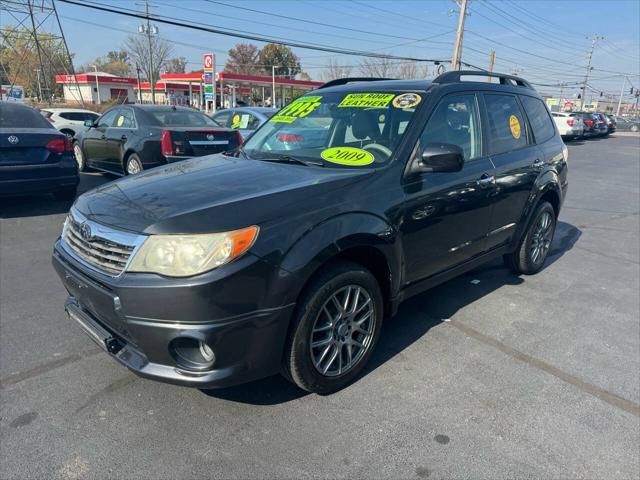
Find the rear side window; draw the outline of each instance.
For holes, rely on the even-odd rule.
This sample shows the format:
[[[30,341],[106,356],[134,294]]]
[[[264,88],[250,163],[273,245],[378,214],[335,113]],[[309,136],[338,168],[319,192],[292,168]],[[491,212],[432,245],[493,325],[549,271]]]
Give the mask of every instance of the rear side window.
[[[547,109],[543,102],[537,98],[526,96],[520,96],[537,144],[547,141],[555,135],[555,130]]]
[[[86,112],[64,112],[59,114],[59,116],[65,119],[75,121],[95,120],[99,115],[97,114]]]
[[[135,128],[136,126],[135,119],[133,113],[130,109],[120,109],[117,114],[113,127],[122,128]]]
[[[527,145],[527,139],[526,126],[523,114],[514,95],[501,95],[485,94],[484,96],[487,112],[488,123],[487,128],[487,133],[489,150],[492,155],[503,153],[521,148]]]
[[[54,128],[51,123],[36,110],[32,108],[21,105],[13,105],[7,102],[0,102],[0,128],[5,128],[9,127],[18,128]]]

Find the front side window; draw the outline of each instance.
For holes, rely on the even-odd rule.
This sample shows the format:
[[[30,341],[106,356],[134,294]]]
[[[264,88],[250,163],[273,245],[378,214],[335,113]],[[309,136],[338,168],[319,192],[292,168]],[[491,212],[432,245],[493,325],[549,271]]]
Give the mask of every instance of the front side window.
[[[555,130],[547,109],[543,102],[536,98],[523,95],[520,97],[534,135],[536,143],[542,143],[554,136]]]
[[[118,112],[114,109],[107,112],[99,118],[98,124],[98,128],[104,128],[113,126],[116,116]]]
[[[363,90],[358,92],[348,91],[328,92],[316,91],[295,100],[274,115],[250,137],[242,149],[249,158],[261,160],[272,160],[285,156],[321,164],[326,167],[378,167],[389,162],[398,146],[406,129],[419,105],[425,101],[426,93]]]
[[[420,138],[419,152],[423,150],[427,144],[439,143],[456,145],[462,148],[465,161],[481,156],[480,126],[475,95],[471,94],[448,95],[438,105],[431,116]]]
[[[526,126],[523,114],[514,95],[503,95],[485,94],[484,98],[486,106],[488,121],[487,130],[489,150],[491,154],[499,154],[518,149],[527,145],[527,139]]]

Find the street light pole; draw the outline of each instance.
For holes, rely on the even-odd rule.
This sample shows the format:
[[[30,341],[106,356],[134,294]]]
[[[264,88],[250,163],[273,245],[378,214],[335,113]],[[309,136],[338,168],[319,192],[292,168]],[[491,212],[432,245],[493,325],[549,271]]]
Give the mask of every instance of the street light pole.
[[[40,79],[40,69],[35,69],[35,70],[37,77],[37,81],[39,96],[39,101],[42,102],[43,100],[43,96],[41,84]]]
[[[94,65],[93,66],[95,73],[96,84],[97,96],[97,101],[98,105],[101,104],[100,92],[99,79],[97,67],[98,66]]]
[[[276,65],[272,65],[272,108],[277,108],[276,104],[275,81],[275,71]]]
[[[157,27],[155,26],[152,27],[150,23],[149,12],[149,1],[145,0],[144,4],[145,10],[146,21],[146,25],[141,25],[139,28],[139,33],[145,33],[147,37],[149,53],[149,78],[151,94],[151,99],[153,104],[155,104],[155,81],[154,77],[153,56],[153,50],[151,36],[158,33]]]

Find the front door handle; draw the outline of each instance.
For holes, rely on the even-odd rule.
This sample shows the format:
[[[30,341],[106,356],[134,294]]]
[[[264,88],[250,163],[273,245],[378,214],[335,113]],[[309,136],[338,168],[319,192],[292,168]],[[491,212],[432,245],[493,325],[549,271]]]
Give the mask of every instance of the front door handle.
[[[477,181],[478,185],[482,188],[487,188],[493,186],[495,186],[495,178],[493,175],[483,174]]]
[[[103,140],[106,139],[106,135],[102,135],[100,138]]]
[[[126,141],[127,140],[127,136],[123,134],[121,137],[121,141],[122,140]]]
[[[537,159],[533,162],[532,166],[535,168],[540,168],[544,166],[544,161],[539,159]]]

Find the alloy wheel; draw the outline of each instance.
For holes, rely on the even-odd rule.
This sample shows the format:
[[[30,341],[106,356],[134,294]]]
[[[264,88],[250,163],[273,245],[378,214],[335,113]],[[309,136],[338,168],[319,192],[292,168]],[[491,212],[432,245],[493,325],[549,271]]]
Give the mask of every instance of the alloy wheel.
[[[84,160],[83,156],[82,151],[79,144],[75,143],[73,148],[76,161],[80,170],[84,167]]]
[[[140,162],[137,158],[133,157],[134,158],[129,158],[127,161],[127,173],[130,175],[136,174],[142,171],[142,166]]]
[[[550,247],[553,235],[553,219],[551,213],[547,211],[544,211],[536,223],[532,237],[530,248],[530,257],[532,262],[536,264],[541,263],[545,259]]]
[[[376,318],[374,304],[370,295],[364,288],[358,285],[348,285],[333,293],[322,307],[314,323],[310,339],[310,348],[313,365],[319,373],[325,376],[332,377],[344,374],[351,370],[363,357],[371,345],[375,329]]]

